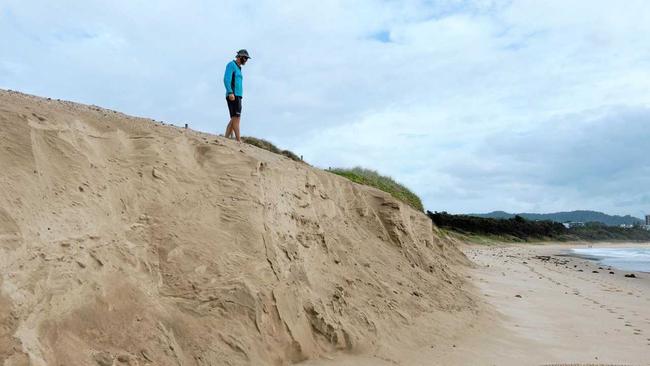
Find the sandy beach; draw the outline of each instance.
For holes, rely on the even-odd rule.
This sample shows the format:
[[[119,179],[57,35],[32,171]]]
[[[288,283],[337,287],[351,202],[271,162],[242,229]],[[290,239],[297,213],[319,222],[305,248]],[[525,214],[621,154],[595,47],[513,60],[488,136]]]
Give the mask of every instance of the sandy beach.
[[[478,266],[471,271],[475,283],[487,303],[494,307],[501,316],[503,326],[515,336],[534,345],[529,355],[531,364],[566,363],[624,364],[650,365],[650,273],[634,273],[636,278],[625,277],[629,272],[602,266],[593,261],[557,255],[568,249],[587,246],[584,244],[555,244],[550,245],[522,245],[493,248],[475,246],[466,248],[465,252]],[[649,246],[640,244],[624,244],[600,243],[593,247],[618,247]]]
[[[500,365],[603,364],[650,365],[650,273],[636,273],[636,278],[625,278],[626,272],[599,266],[589,260],[561,256],[563,250],[584,244],[469,246],[435,227],[429,217],[384,192],[253,146],[96,107],[0,90],[0,141],[6,152],[0,155],[0,293],[0,364],[7,366],[86,365],[285,365],[303,362],[309,365]]]
[[[481,312],[468,323],[459,322],[456,327],[449,327],[451,341],[440,344],[433,341],[431,346],[417,350],[409,350],[387,362],[379,358],[345,357],[334,362],[314,364],[365,365],[608,365],[650,365],[650,274],[636,272],[636,278],[625,278],[630,272],[599,266],[596,262],[560,255],[567,249],[587,246],[581,243],[535,245],[527,244],[496,246],[466,246],[462,249],[475,264],[474,268],[469,269],[467,275],[482,300]],[[626,247],[649,246],[645,244],[600,243],[593,247]]]

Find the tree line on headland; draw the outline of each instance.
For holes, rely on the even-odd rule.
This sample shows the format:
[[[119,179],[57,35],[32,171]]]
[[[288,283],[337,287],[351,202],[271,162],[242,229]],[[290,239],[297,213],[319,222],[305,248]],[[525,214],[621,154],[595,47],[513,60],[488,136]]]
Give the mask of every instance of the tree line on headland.
[[[597,222],[589,222],[582,226],[566,228],[563,224],[547,220],[541,221],[532,221],[519,216],[507,219],[501,219],[478,217],[466,215],[455,215],[444,212],[426,212],[436,226],[462,234],[472,236],[485,236],[514,241],[541,241],[545,240],[564,241],[580,240],[589,241],[650,241],[650,231],[638,226],[627,228],[610,226]]]

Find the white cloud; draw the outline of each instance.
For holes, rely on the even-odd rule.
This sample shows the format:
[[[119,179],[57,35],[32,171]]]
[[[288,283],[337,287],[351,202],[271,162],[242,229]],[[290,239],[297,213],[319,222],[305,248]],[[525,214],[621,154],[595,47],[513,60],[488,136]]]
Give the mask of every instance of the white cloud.
[[[625,179],[614,180],[606,191],[594,182],[610,173],[606,168],[579,169],[551,150],[540,154],[540,144],[554,144],[546,131],[557,131],[560,144],[571,145],[570,137],[580,136],[584,149],[573,152],[596,164],[589,152],[589,141],[603,141],[600,130],[549,129],[552,124],[585,125],[597,119],[598,109],[614,122],[616,112],[628,119],[632,110],[645,111],[650,95],[650,50],[645,46],[650,32],[650,6],[643,0],[626,1],[624,5],[607,1],[490,1],[486,0],[390,1],[257,1],[180,3],[168,0],[150,3],[122,0],[110,2],[58,2],[9,0],[0,4],[0,87],[101,105],[131,113],[193,126],[204,131],[221,132],[227,117],[221,82],[223,67],[237,49],[246,47],[254,57],[245,68],[244,133],[268,138],[301,154],[320,167],[363,165],[391,175],[421,194],[428,209],[464,212],[498,209],[542,211],[588,207],[623,214],[642,210],[643,192],[624,189],[626,182],[640,180],[648,165],[626,171]],[[603,144],[604,153],[625,160],[630,155],[617,144]],[[620,144],[639,144],[629,128],[621,127]],[[516,145],[517,155],[505,151]]]

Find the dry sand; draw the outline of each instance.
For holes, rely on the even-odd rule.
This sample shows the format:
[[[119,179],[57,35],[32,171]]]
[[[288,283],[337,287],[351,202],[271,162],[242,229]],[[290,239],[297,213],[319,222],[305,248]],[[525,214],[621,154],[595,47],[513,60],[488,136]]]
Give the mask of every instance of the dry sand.
[[[428,342],[428,336],[447,337],[436,322],[468,321],[478,314],[476,297],[467,289],[462,267],[467,260],[452,240],[439,235],[428,218],[385,193],[249,145],[92,106],[46,99],[0,90],[0,365],[281,365],[330,356],[338,352],[372,354],[387,359],[401,347],[417,348]]]

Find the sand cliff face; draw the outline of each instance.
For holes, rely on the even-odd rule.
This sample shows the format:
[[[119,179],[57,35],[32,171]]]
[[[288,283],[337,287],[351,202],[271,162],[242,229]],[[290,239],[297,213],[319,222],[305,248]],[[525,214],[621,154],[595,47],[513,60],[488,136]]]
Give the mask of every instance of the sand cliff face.
[[[369,352],[388,341],[409,338],[419,318],[440,312],[455,312],[473,307],[473,300],[464,290],[455,266],[467,260],[449,241],[437,236],[429,218],[382,192],[271,153],[214,136],[163,125],[95,107],[44,99],[0,90],[0,359],[7,365],[194,365],[287,364],[340,351]]]

